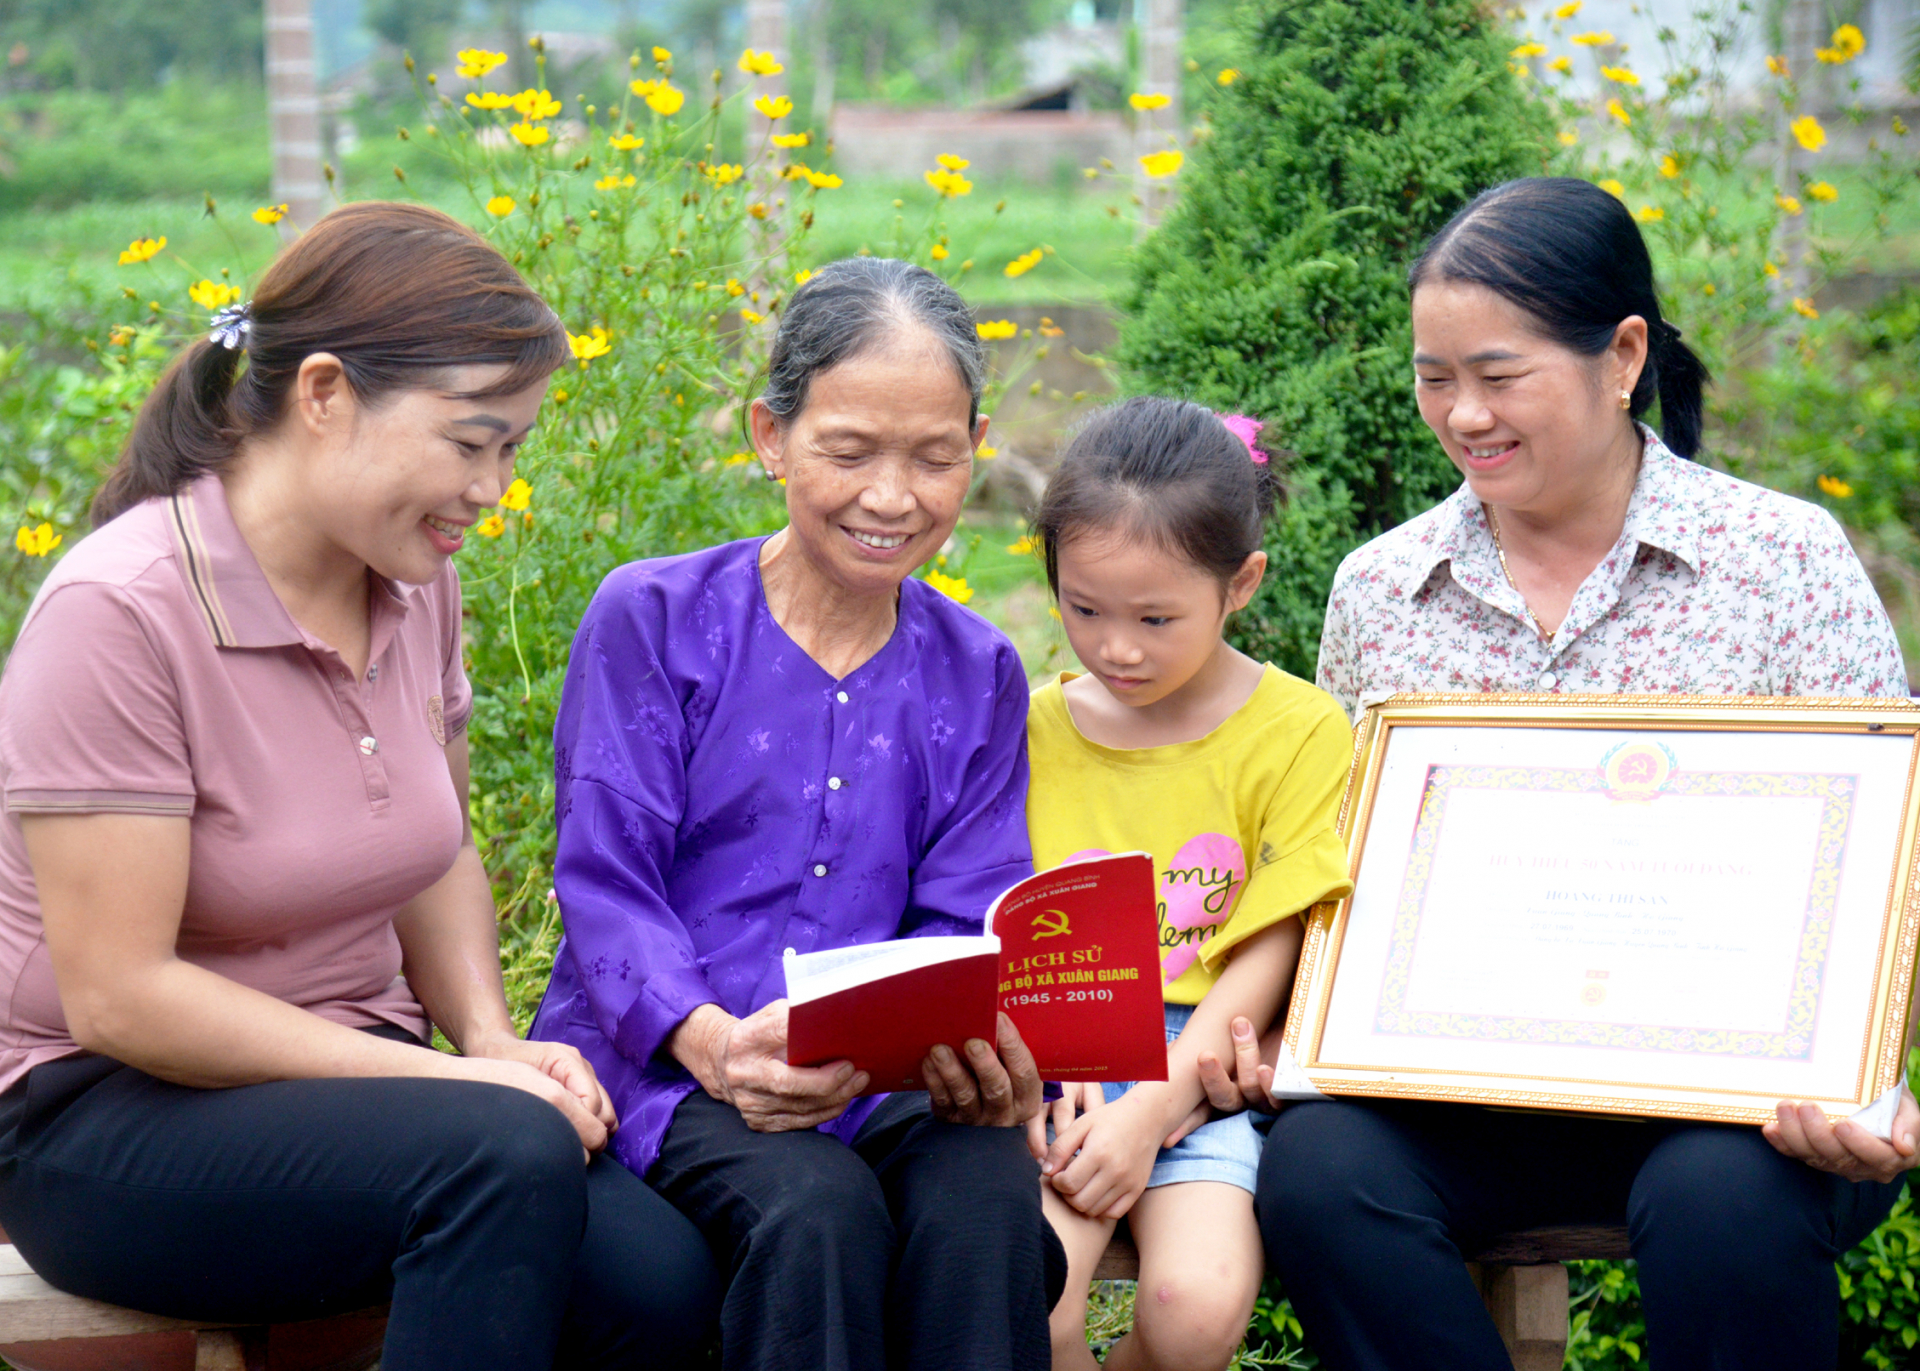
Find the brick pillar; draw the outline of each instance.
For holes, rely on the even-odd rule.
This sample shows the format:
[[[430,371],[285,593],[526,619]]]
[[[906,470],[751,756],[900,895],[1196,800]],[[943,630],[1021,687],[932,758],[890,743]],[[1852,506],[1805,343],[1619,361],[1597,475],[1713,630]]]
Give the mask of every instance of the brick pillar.
[[[271,200],[289,205],[284,231],[290,234],[310,226],[324,211],[315,50],[310,0],[265,0],[265,70],[273,165]]]
[[[1177,178],[1148,178],[1140,167],[1138,157],[1170,148],[1169,138],[1178,138],[1183,127],[1182,94],[1182,0],[1137,0],[1137,13],[1143,13],[1140,93],[1166,95],[1170,102],[1160,109],[1137,112],[1135,128],[1135,179],[1141,201],[1141,222],[1143,230],[1157,224],[1170,203]]]
[[[792,53],[789,38],[788,0],[746,0],[747,47],[772,53],[783,65],[790,64]],[[772,207],[778,199],[789,198],[790,186],[772,170],[776,160],[768,140],[772,132],[794,125],[792,115],[776,124],[748,106],[747,129],[749,155],[757,155],[764,147],[768,154],[753,178],[754,195]],[[754,246],[758,254],[769,257],[778,252],[781,240],[777,212],[770,212],[768,218],[755,222]],[[788,93],[787,75],[783,73],[775,76],[747,77],[751,98],[780,96]],[[769,278],[765,272],[755,271],[756,284],[784,293],[792,281]],[[801,153],[810,164],[824,148],[825,129],[815,131],[821,142]]]

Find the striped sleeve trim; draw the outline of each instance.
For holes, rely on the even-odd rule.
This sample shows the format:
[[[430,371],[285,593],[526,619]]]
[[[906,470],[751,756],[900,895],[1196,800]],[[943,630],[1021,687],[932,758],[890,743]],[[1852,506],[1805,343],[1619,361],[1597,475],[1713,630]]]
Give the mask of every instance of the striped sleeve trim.
[[[12,814],[65,814],[116,813],[190,817],[195,810],[196,796],[135,792],[56,790],[8,790],[5,796],[5,810]]]
[[[233,647],[237,640],[216,589],[211,570],[211,558],[189,492],[173,494],[169,502],[171,516],[185,560],[186,570],[196,606],[217,647]]]

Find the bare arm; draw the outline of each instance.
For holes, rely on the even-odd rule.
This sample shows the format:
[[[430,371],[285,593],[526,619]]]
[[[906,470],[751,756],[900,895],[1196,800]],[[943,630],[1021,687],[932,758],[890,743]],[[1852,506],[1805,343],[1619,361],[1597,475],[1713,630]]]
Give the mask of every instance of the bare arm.
[[[187,886],[190,845],[188,819],[116,814],[22,816],[22,828],[39,895],[52,966],[68,1026],[77,1044],[170,1081],[205,1089],[282,1079],[405,1076],[483,1080],[529,1090],[563,1110],[588,1148],[603,1145],[607,1129],[564,1085],[525,1063],[454,1057],[349,1029],[180,959],[175,953]]]

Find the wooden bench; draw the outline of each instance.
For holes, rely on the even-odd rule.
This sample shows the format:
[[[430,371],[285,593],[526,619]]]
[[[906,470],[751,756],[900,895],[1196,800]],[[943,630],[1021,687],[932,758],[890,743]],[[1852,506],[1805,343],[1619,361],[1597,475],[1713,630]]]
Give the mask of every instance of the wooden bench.
[[[34,1274],[11,1244],[0,1245],[0,1356],[19,1371],[77,1371],[81,1368],[113,1368],[117,1371],[288,1371],[363,1371],[377,1359],[386,1312],[379,1309],[273,1328],[198,1323],[145,1314],[63,1293]]]
[[[1470,1255],[1469,1269],[1517,1371],[1562,1371],[1569,1332],[1567,1260],[1624,1259],[1629,1255],[1625,1228],[1571,1226],[1542,1228],[1501,1235]],[[1138,1280],[1138,1252],[1124,1231],[1118,1232],[1095,1270],[1096,1280]]]

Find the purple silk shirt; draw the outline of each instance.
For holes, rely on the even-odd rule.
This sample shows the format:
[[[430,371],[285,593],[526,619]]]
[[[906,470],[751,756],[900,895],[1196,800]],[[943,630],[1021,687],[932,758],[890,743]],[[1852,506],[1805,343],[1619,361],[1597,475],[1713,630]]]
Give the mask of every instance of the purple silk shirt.
[[[618,568],[601,585],[575,637],[556,728],[557,891],[564,927],[552,979],[529,1036],[576,1045],[599,1072],[621,1117],[612,1153],[641,1176],[655,1160],[677,1104],[698,1087],[664,1047],[679,1022],[705,1002],[743,1017],[785,994],[781,950],[811,951],[900,937],[979,932],[990,901],[1033,869],[1025,820],[1027,683],[1014,647],[988,622],[916,579],[902,585],[895,633],[874,658],[836,682],[776,624],[764,599],[755,539]],[[877,1101],[861,1100],[825,1129],[849,1140]]]

